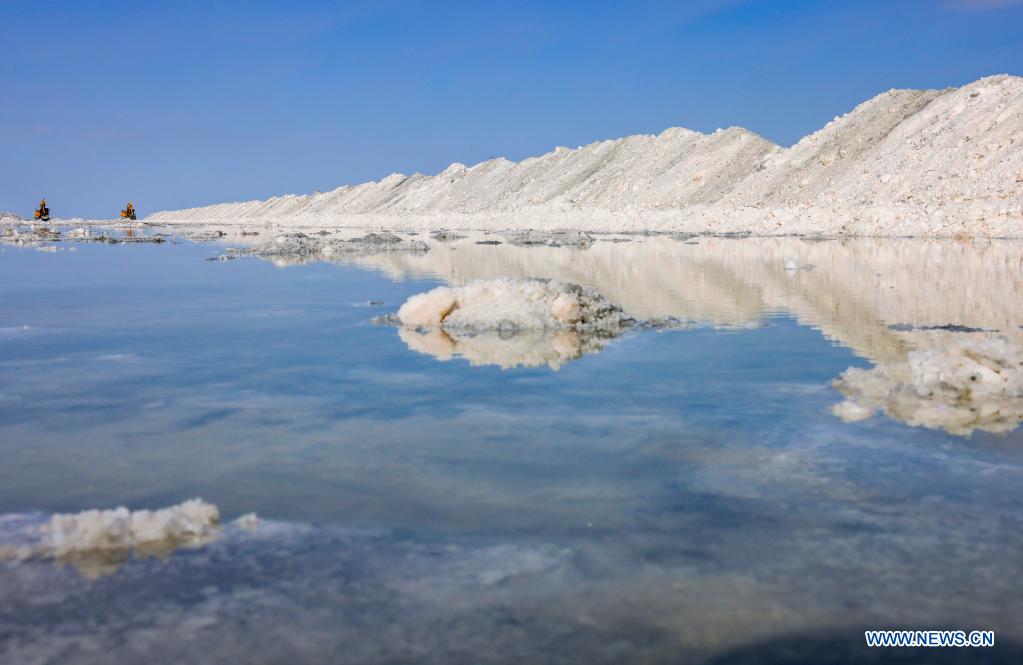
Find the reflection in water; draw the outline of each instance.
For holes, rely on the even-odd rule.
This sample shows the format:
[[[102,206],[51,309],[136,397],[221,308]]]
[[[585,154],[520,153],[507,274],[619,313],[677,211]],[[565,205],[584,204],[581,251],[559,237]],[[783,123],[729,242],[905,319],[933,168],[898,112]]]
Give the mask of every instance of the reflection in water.
[[[631,566],[606,558],[598,536],[574,548],[548,542],[473,540],[268,522],[252,533],[228,530],[214,544],[161,561],[141,560],[96,583],[40,563],[23,566],[16,585],[0,574],[0,623],[16,638],[0,643],[4,662],[138,663],[140,653],[154,654],[144,662],[319,662],[374,663],[650,663],[761,662],[758,649],[732,661],[729,656],[753,643],[776,643],[795,633],[784,660],[780,643],[768,651],[780,663],[856,663],[873,656],[861,643],[864,625],[912,625],[921,612],[939,626],[994,628],[1000,645],[1019,637],[1018,599],[1007,593],[995,607],[976,600],[974,589],[1018,576],[1019,558],[1000,557],[997,567],[983,563],[967,575],[953,567],[958,540],[918,562],[886,559],[886,548],[906,543],[877,541],[877,534],[853,532],[826,539],[810,533],[784,542],[782,553],[758,546],[771,530],[753,525],[744,533],[708,539],[676,534],[674,547],[702,555],[681,566],[668,565],[665,550]],[[728,551],[750,550],[751,560],[716,567],[708,557],[726,555]],[[986,651],[984,662],[1014,662],[1019,649]],[[924,528],[941,529],[925,519],[906,536],[923,537]],[[969,591],[951,602],[942,593],[945,587]]]
[[[880,366],[871,374],[851,370],[836,385],[853,399],[836,407],[836,414],[848,421],[863,419],[878,410],[910,424],[941,428],[962,435],[978,428],[994,432],[1012,431],[1020,422],[1016,379],[1008,378],[1004,390],[981,391],[956,385],[929,386],[931,379],[910,378],[920,361],[936,372],[935,364],[960,363],[969,356],[953,334],[924,334],[923,329],[956,327],[994,331],[1010,346],[1023,344],[1023,255],[1019,243],[966,243],[861,239],[813,242],[793,238],[701,239],[695,245],[664,238],[645,238],[624,244],[600,243],[586,249],[523,248],[507,245],[481,247],[468,238],[447,251],[442,246],[423,256],[394,255],[357,257],[355,263],[382,268],[395,277],[436,275],[456,285],[497,275],[544,277],[574,281],[595,289],[635,316],[670,317],[725,327],[755,327],[768,312],[786,312]],[[917,361],[910,360],[910,351],[921,346],[930,350]],[[490,355],[501,357],[500,347],[491,344]]]
[[[976,429],[997,433],[1011,432],[1023,419],[1023,348],[1001,337],[980,333],[969,336],[953,333],[937,333],[929,337],[929,345],[910,352],[905,360],[881,363],[871,369],[849,368],[834,384],[849,400],[835,406],[834,413],[848,422],[868,418],[877,410],[913,426],[940,428],[957,435],[969,435]]]
[[[766,314],[786,312],[874,362],[903,359],[913,343],[899,327],[909,323],[912,327],[959,325],[1001,332],[1019,343],[1023,339],[1023,244],[1009,241],[977,245],[944,241],[858,239],[811,241],[794,238],[699,238],[696,245],[662,237],[642,237],[628,243],[598,242],[588,249],[476,245],[472,237],[457,242],[431,245],[430,253],[343,257],[342,262],[382,269],[394,279],[436,277],[456,286],[480,279],[540,277],[577,283],[597,291],[635,317],[646,319],[669,317],[727,327],[747,328],[758,325]],[[790,270],[792,265],[813,269]]]
[[[215,542],[162,559],[133,557],[114,574],[90,581],[45,559],[0,566],[0,661],[97,663],[150,661],[387,662],[748,662],[766,649],[781,661],[795,649],[813,663],[844,638],[849,662],[872,656],[859,644],[864,626],[993,628],[1001,646],[1023,637],[1023,530],[1020,523],[1021,431],[996,439],[981,429],[963,446],[943,429],[909,428],[882,417],[852,428],[826,412],[837,399],[828,382],[859,361],[843,345],[882,367],[909,362],[909,351],[1000,334],[1020,346],[1019,245],[996,243],[984,248],[949,243],[699,238],[691,243],[638,236],[626,244],[596,243],[588,249],[475,246],[473,239],[432,246],[428,255],[351,256],[349,263],[459,284],[483,277],[556,277],[596,289],[633,316],[709,322],[669,335],[637,333],[561,370],[481,371],[463,362],[439,363],[406,349],[510,364],[557,363],[587,349],[581,336],[486,333],[396,331],[368,325],[367,299],[382,300],[388,312],[436,282],[390,282],[378,272],[313,265],[282,271],[262,261],[202,262],[225,249],[201,245],[114,247],[90,244],[56,257],[9,247],[0,250],[0,512],[65,511],[94,506],[167,505],[195,495],[212,500],[230,517],[254,509],[269,520],[250,534],[222,527]],[[999,333],[930,331],[950,323]]]
[[[432,356],[441,361],[448,361],[455,357],[465,358],[472,365],[495,365],[503,368],[547,366],[556,371],[567,362],[580,358],[585,354],[596,353],[610,343],[611,338],[585,335],[573,330],[521,330],[510,332],[487,330],[478,332],[450,331],[443,329],[402,328],[397,331],[400,337],[412,351]]]

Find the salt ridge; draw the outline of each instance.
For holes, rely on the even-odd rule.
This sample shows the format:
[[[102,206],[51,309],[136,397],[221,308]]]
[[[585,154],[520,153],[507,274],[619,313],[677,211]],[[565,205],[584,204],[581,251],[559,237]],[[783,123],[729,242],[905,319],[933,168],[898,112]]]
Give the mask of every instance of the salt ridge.
[[[256,220],[287,226],[330,227],[343,226],[476,229],[573,228],[584,230],[747,231],[758,234],[957,235],[1023,236],[1023,78],[1005,75],[983,78],[964,87],[941,90],[891,90],[868,101],[787,149],[739,127],[704,134],[681,128],[593,143],[573,150],[563,147],[516,163],[500,157],[471,166],[455,163],[435,176],[393,174],[377,182],[343,186],[326,193],[278,196],[267,200],[229,203],[152,214],[147,221],[166,223],[236,223]]]

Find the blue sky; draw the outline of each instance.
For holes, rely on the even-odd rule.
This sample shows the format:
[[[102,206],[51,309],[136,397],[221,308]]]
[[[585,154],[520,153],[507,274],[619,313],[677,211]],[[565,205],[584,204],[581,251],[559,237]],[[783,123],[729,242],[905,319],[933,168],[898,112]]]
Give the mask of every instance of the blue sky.
[[[945,87],[997,73],[1023,74],[1023,0],[906,0],[868,1],[696,0],[689,2],[300,2],[58,2],[0,0],[0,91],[0,209],[27,214],[44,193],[59,216],[110,217],[131,197],[142,212],[329,188],[401,172],[437,172],[454,160],[471,164],[500,154],[515,160],[566,145],[684,126],[703,131],[738,124],[786,145],[871,96],[892,87]]]

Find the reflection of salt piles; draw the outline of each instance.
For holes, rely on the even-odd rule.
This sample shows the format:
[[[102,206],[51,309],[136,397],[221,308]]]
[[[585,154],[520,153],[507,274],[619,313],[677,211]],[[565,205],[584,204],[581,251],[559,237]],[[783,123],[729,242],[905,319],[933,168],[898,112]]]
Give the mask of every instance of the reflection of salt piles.
[[[1001,433],[1013,431],[1023,419],[1023,349],[1002,337],[974,338],[945,337],[942,344],[910,352],[906,360],[879,364],[872,369],[849,368],[834,384],[848,399],[834,408],[834,413],[847,422],[869,417],[876,409],[913,426],[944,429],[952,434],[969,435],[975,429]]]
[[[527,279],[519,280],[496,279],[474,282],[462,287],[440,287],[408,299],[398,312],[397,319],[403,327],[399,334],[411,349],[445,360],[458,356],[466,357],[472,364],[495,364],[503,367],[547,365],[556,369],[569,360],[602,348],[608,338],[619,335],[630,321],[620,310],[598,294],[575,285],[549,280]]]
[[[746,327],[757,323],[766,313],[784,311],[876,363],[903,359],[913,345],[889,325],[938,326],[954,324],[1003,332],[1017,343],[1023,344],[1020,313],[1023,289],[1019,265],[1021,247],[1015,242],[997,242],[986,245],[928,241],[851,239],[840,242],[811,242],[790,238],[758,238],[744,239],[700,238],[696,246],[669,239],[648,237],[624,244],[598,242],[585,251],[550,247],[478,246],[470,240],[457,245],[457,251],[432,251],[425,255],[393,254],[349,259],[355,264],[384,270],[395,277],[438,277],[452,284],[501,277],[544,277],[580,284],[597,291],[638,319],[669,317],[731,327]],[[785,270],[788,261],[802,270]]]

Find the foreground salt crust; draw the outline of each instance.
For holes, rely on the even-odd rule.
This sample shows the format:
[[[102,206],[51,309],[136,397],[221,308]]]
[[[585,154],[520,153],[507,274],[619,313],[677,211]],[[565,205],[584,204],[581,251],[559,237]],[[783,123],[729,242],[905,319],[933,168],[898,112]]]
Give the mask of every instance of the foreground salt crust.
[[[199,499],[191,499],[176,505],[155,510],[130,510],[124,507],[102,510],[88,510],[71,514],[54,514],[42,524],[34,514],[0,515],[0,561],[25,561],[35,559],[52,559],[62,564],[72,564],[85,578],[94,579],[113,573],[132,557],[166,557],[179,548],[197,548],[212,542],[221,535],[220,513],[217,506]],[[234,533],[251,532],[261,523],[253,512],[235,519],[231,524]]]
[[[515,229],[622,231],[750,232],[760,235],[787,234],[956,236],[960,234],[1023,237],[1023,78],[1003,75],[984,78],[963,87],[940,90],[892,90],[872,98],[786,149],[742,128],[732,128],[705,134],[679,128],[556,150],[517,163],[499,157],[473,166],[454,164],[435,176],[393,174],[381,180],[304,196],[294,195],[157,213],[146,220],[164,223],[238,223],[261,220],[286,226],[504,230]]]
[[[48,554],[59,557],[74,553],[132,549],[158,544],[176,544],[199,543],[213,536],[221,518],[217,506],[198,499],[191,499],[175,506],[156,510],[143,510],[131,511],[124,507],[108,510],[88,510],[74,514],[55,514],[43,528],[43,547]]]
[[[997,433],[1011,432],[1023,421],[1023,348],[1000,336],[975,338],[947,338],[938,345],[910,352],[905,360],[878,364],[873,369],[850,368],[833,383],[848,399],[832,408],[835,415],[848,422],[870,418],[877,410],[911,425],[944,430],[957,435],[968,435],[977,429]]]

